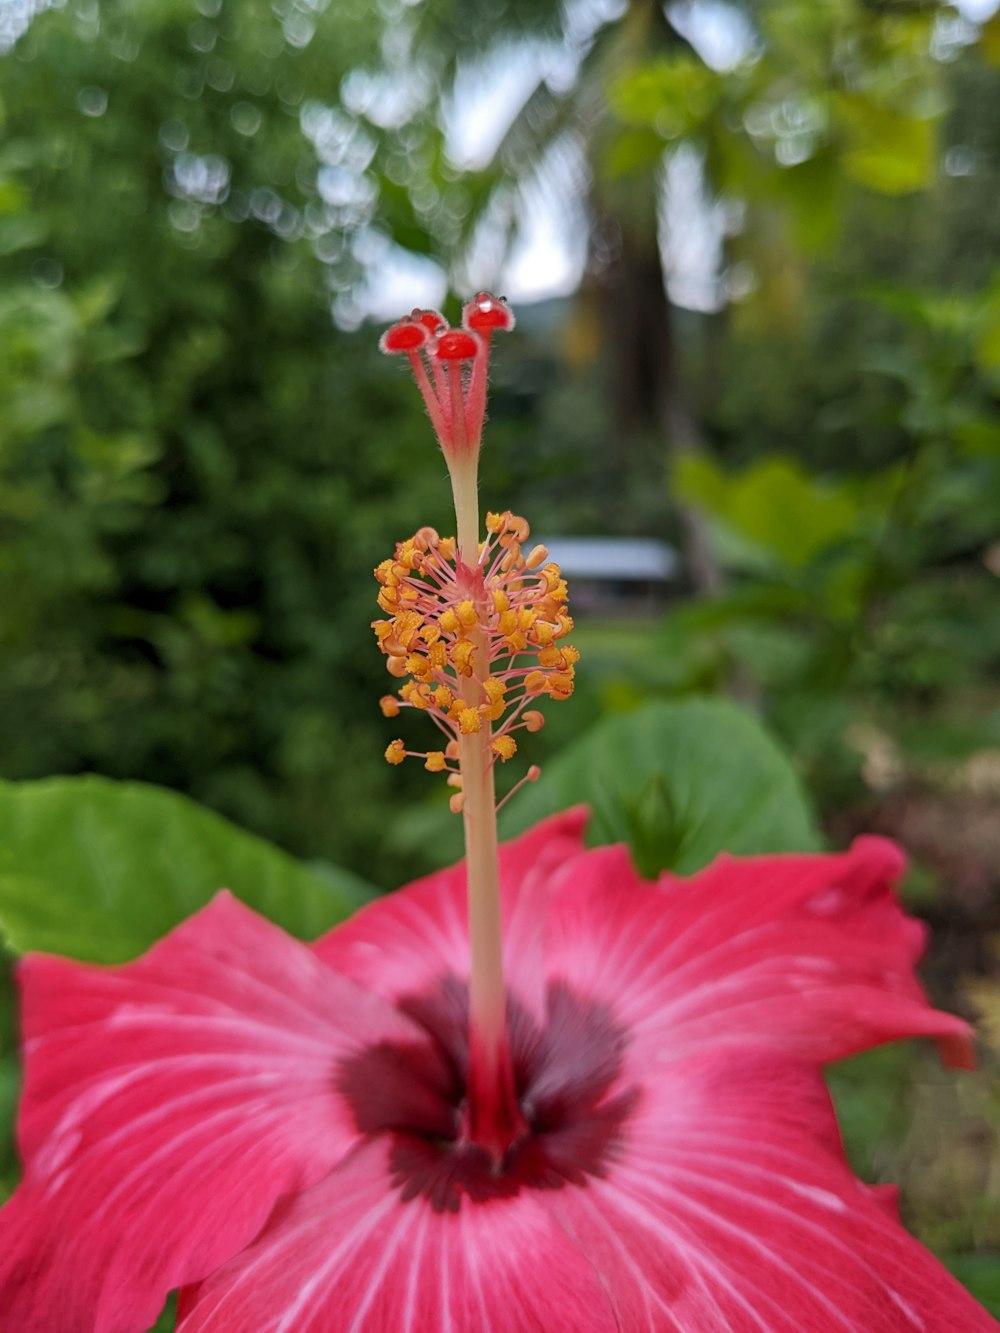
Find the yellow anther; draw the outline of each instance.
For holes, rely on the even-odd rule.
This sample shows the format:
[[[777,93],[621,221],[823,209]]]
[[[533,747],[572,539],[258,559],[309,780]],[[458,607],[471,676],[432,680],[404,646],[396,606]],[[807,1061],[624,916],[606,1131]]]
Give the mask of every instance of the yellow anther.
[[[441,631],[451,634],[458,632],[459,628],[459,620],[454,610],[449,608],[439,617],[438,624]]]
[[[398,581],[393,571],[394,562],[390,559],[386,559],[377,566],[374,571],[374,576],[379,583],[384,586],[394,586]]]
[[[427,645],[432,645],[440,639],[441,635],[441,631],[438,625],[432,622],[428,622],[423,625],[419,632],[419,636]]]
[[[444,753],[440,751],[436,752],[428,752],[425,759],[425,768],[431,772],[437,772],[444,771],[446,767],[446,762]]]
[[[472,708],[463,708],[460,713],[459,718],[459,724],[463,734],[472,734],[480,731],[481,725],[481,717],[478,709]]]
[[[482,687],[491,702],[496,702],[503,698],[507,691],[507,686],[505,682],[495,677],[491,676],[485,679],[482,683]]]
[[[405,570],[409,571],[419,567],[423,555],[416,545],[412,538],[396,545],[396,562],[403,566]]]
[[[381,619],[370,623],[372,628],[380,645],[393,634],[394,628],[393,622],[387,620]]]
[[[517,612],[514,610],[506,610],[499,616],[497,628],[500,634],[506,636],[516,631],[517,627]]]
[[[418,685],[413,681],[409,681],[400,689],[400,696],[407,702],[419,709],[424,710],[429,707],[430,697],[430,690],[424,685]]]
[[[377,602],[380,608],[388,614],[393,614],[397,607],[399,600],[398,590],[392,587],[382,587],[377,597]]]
[[[462,627],[467,629],[476,625],[478,619],[474,605],[471,600],[465,600],[457,607],[457,614],[458,620]]]
[[[443,712],[447,712],[451,708],[454,701],[454,697],[451,690],[446,686],[440,684],[433,692],[433,700],[436,707]]]
[[[487,530],[492,533],[499,534],[504,528],[508,514],[504,513],[499,513],[487,512],[485,521]]]
[[[413,647],[424,623],[422,615],[417,611],[404,609],[397,614],[394,620],[394,626],[395,636],[408,650]]]
[[[522,607],[518,613],[518,628],[524,631],[530,630],[538,617],[537,611],[530,607]]]
[[[502,559],[500,567],[502,571],[506,573],[520,564],[523,564],[520,547],[517,543],[512,541],[508,548],[507,553]]]
[[[537,710],[526,710],[522,715],[522,719],[528,731],[533,733],[541,730],[544,725],[545,721],[543,714]]]
[[[543,545],[539,544],[534,547],[526,558],[526,564],[527,568],[533,570],[538,568],[547,560],[548,554],[548,549]]]
[[[507,595],[503,590],[498,588],[493,590],[492,595],[493,604],[495,612],[503,614],[509,610],[509,599]]]
[[[456,815],[461,813],[464,805],[464,793],[455,793],[450,797],[449,805],[451,812]]]
[[[468,641],[459,641],[452,645],[449,656],[458,675],[471,676],[473,669],[473,663],[476,652],[476,647]]]
[[[528,642],[527,637],[523,631],[519,629],[506,636],[505,641],[513,652],[525,651]]]
[[[386,666],[389,673],[397,679],[407,675],[407,670],[405,658],[401,656],[388,656],[386,662]]]
[[[541,619],[537,619],[532,627],[532,632],[531,637],[534,642],[543,647],[553,642],[557,626],[554,625],[547,621]]]
[[[444,642],[440,641],[433,644],[429,653],[429,659],[431,667],[435,670],[443,670],[447,662],[447,648]]]
[[[509,735],[495,737],[491,744],[492,751],[504,762],[510,759],[516,752],[517,748],[516,741]]]
[[[380,698],[379,703],[380,708],[383,715],[388,718],[398,716],[400,712],[400,706],[396,697],[391,695],[385,695]]]
[[[406,756],[404,742],[400,739],[395,739],[387,747],[384,753],[384,757],[388,763],[395,765],[401,764],[404,760]]]
[[[549,562],[539,571],[541,576],[545,581],[547,591],[550,592],[561,582],[561,571],[559,565],[554,562]]]
[[[554,645],[542,649],[538,654],[538,661],[540,666],[547,669],[554,668],[558,666],[564,665],[560,649]]]
[[[571,617],[565,614],[559,614],[558,621],[555,637],[560,638],[564,637],[572,631],[574,627],[574,623]]]
[[[530,527],[525,518],[510,514],[507,523],[508,530],[514,534],[518,542],[522,543],[526,541],[530,535]]]
[[[572,644],[565,644],[561,651],[563,663],[568,667],[575,665],[580,659],[580,653]]]
[[[507,688],[504,682],[494,677],[489,677],[481,683],[489,701],[489,703],[480,706],[480,713],[491,721],[496,721],[501,717],[505,709],[504,697]]]
[[[401,602],[413,603],[419,600],[421,595],[420,590],[408,585],[402,585],[399,590],[399,597]]]
[[[567,698],[573,693],[574,683],[571,672],[555,672],[548,679],[548,690],[551,697],[558,700]]]
[[[525,675],[524,684],[525,691],[529,694],[535,694],[544,691],[547,687],[548,682],[545,673],[539,670],[534,670]]]
[[[418,653],[411,653],[406,660],[406,670],[417,679],[423,681],[428,680],[432,673],[431,663],[427,657]]]
[[[457,547],[455,537],[447,537],[441,539],[438,545],[438,554],[444,561],[450,563],[454,561]]]

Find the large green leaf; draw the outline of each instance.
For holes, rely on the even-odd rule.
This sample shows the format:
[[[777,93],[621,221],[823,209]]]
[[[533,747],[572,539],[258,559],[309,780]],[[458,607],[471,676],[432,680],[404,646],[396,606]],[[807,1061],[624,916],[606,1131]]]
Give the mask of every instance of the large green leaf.
[[[138,954],[186,916],[203,906],[220,887],[227,887],[248,904],[298,937],[314,936],[343,918],[371,893],[368,887],[349,873],[326,866],[313,871],[279,849],[174,792],[150,786],[89,776],[0,784],[0,929],[16,953],[35,948],[101,962],[121,961]]]
[[[550,813],[582,801],[593,807],[592,837],[599,842],[627,841],[641,872],[651,876],[666,868],[685,874],[694,872],[723,850],[742,854],[814,849],[820,844],[807,802],[791,765],[751,715],[721,699],[672,703],[662,702],[601,721],[546,767],[539,781],[516,796],[503,823],[508,836]]]
[[[672,474],[677,497],[705,511],[725,525],[728,542],[723,553],[727,563],[746,566],[775,564],[793,570],[800,570],[824,550],[854,535],[860,523],[859,507],[844,484],[810,476],[794,459],[773,455],[763,457],[742,471],[729,473],[705,456],[692,454],[679,461]]]

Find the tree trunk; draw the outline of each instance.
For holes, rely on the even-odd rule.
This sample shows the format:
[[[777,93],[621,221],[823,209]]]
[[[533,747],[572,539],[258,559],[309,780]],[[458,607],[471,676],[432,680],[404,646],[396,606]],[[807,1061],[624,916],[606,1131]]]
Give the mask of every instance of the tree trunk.
[[[631,438],[654,432],[664,440],[668,460],[704,447],[685,388],[679,355],[676,313],[669,300],[659,241],[659,181],[657,173],[647,171],[605,184],[596,171],[593,189],[594,225],[592,259],[601,294],[602,327],[606,337],[615,438],[624,464]],[[622,42],[615,61],[619,68],[648,58],[651,53],[686,44],[673,29],[657,0],[632,0],[622,26]],[[721,585],[720,571],[709,544],[705,523],[699,514],[680,505],[683,555],[691,581],[699,593],[712,593]]]

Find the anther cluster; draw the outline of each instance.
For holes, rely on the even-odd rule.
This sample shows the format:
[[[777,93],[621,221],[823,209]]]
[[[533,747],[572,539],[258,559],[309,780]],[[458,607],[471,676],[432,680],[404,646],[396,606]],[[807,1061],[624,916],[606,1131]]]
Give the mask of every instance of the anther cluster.
[[[407,707],[428,713],[446,740],[441,749],[424,752],[408,750],[399,738],[386,749],[386,760],[399,764],[408,754],[420,757],[431,772],[449,772],[449,782],[458,787],[458,737],[492,727],[492,758],[507,762],[517,751],[516,730],[539,731],[544,719],[535,705],[545,697],[562,701],[572,694],[578,651],[564,641],[574,625],[567,611],[567,585],[543,545],[524,550],[530,534],[527,521],[508,512],[486,515],[487,539],[480,544],[478,566],[471,570],[458,558],[455,540],[426,527],[396,546],[395,556],[382,562],[374,572],[380,587],[378,602],[388,618],[372,622],[390,674],[404,682],[395,695],[385,695],[379,703],[385,716],[394,717]],[[471,681],[477,686],[472,693],[462,684]]]

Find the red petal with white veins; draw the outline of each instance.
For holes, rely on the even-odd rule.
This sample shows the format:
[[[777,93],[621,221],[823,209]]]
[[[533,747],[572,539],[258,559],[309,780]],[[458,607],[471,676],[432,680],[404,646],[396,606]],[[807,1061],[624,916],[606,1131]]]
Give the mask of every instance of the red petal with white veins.
[[[586,1258],[549,1214],[553,1193],[529,1191],[473,1207],[466,1201],[457,1212],[436,1211],[421,1197],[404,1203],[390,1181],[390,1143],[383,1137],[372,1142],[280,1213],[255,1244],[195,1289],[182,1293],[178,1333],[332,1333],[604,1333],[619,1330],[607,1294]]]
[[[313,947],[323,961],[368,989],[393,1000],[425,992],[435,979],[449,974],[466,981],[469,973],[469,952],[465,863],[461,862],[372,903],[316,941]],[[517,1000],[540,1017],[544,1009],[543,935],[549,886],[557,869],[580,853],[587,810],[581,807],[544,820],[520,837],[500,846],[500,884],[504,934],[505,974]]]
[[[650,1060],[669,1061],[722,1044],[765,1046],[823,1063],[899,1038],[923,1035],[937,1038],[953,1064],[971,1064],[970,1028],[961,1019],[931,1009],[912,971],[924,944],[924,928],[903,913],[892,891],[903,865],[899,851],[888,841],[865,837],[841,855],[797,855],[718,860],[690,880],[665,878],[656,886],[644,882],[632,870],[624,848],[606,848],[565,864],[554,887],[546,948],[548,979],[565,981],[579,993],[607,1003],[632,1036],[628,1062],[641,1074]]]
[[[600,1273],[621,1328],[637,1333],[674,1329],[689,1333],[858,1333],[979,1333],[998,1328],[995,1322],[925,1249],[904,1232],[879,1194],[855,1180],[842,1159],[832,1110],[820,1076],[797,1062],[762,1052],[741,1053],[733,1049],[693,1058],[658,1074],[629,1125],[621,1157],[605,1177],[552,1195],[552,1209]]]
[[[426,1037],[388,1005],[327,968],[304,946],[224,893],[138,960],[120,967],[87,966],[36,954],[21,963],[27,1072],[19,1129],[26,1169],[24,1182],[0,1216],[0,1275],[5,1327],[23,1333],[104,1333],[149,1327],[170,1289],[206,1275],[254,1238],[280,1195],[308,1187],[338,1163],[359,1140],[351,1109],[334,1089],[335,1070],[342,1058],[379,1041],[426,1043]],[[433,1079],[434,1056],[428,1051],[424,1067]]]

